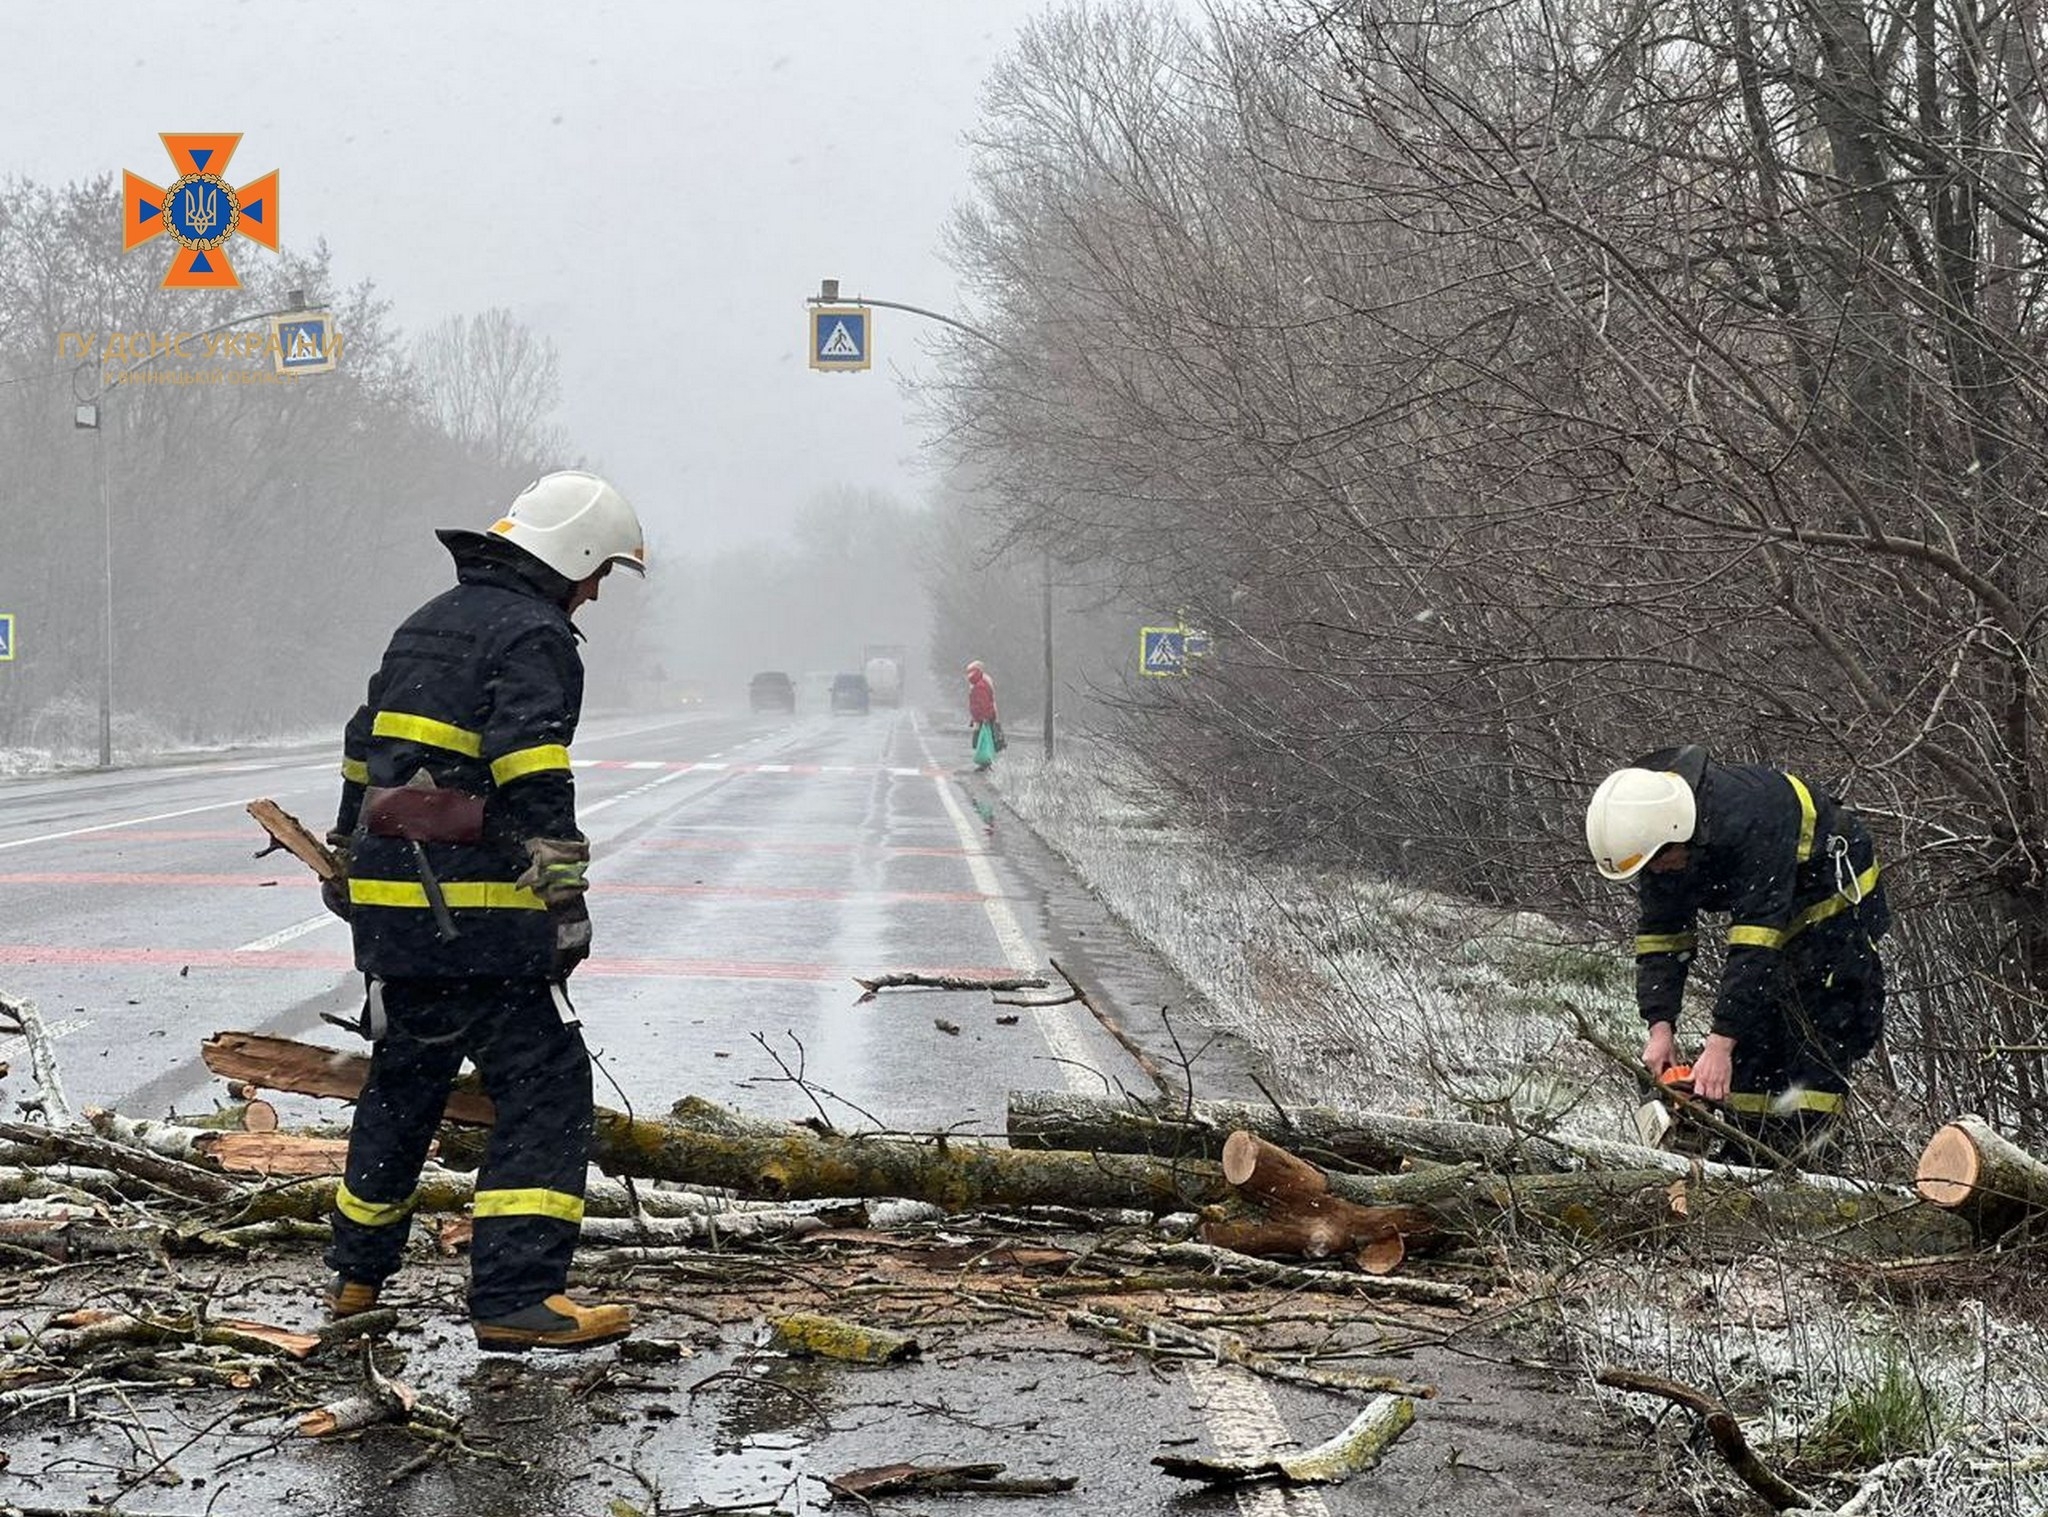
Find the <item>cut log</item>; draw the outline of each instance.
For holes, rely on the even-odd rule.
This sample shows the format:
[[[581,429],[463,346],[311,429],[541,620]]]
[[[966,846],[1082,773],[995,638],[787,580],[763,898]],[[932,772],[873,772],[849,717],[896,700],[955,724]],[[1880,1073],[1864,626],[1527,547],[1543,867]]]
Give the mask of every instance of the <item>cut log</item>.
[[[1248,1206],[1250,1214],[1214,1218],[1204,1223],[1200,1235],[1205,1243],[1259,1257],[1294,1256],[1321,1258],[1360,1251],[1371,1261],[1374,1273],[1389,1273],[1406,1254],[1403,1236],[1425,1238],[1438,1231],[1430,1214],[1413,1207],[1364,1205],[1331,1193],[1331,1179],[1313,1165],[1250,1132],[1233,1133],[1223,1147],[1222,1174]]]
[[[2001,1135],[1984,1118],[1973,1114],[1959,1116],[1932,1135],[1918,1162],[1915,1185],[1919,1195],[1931,1203],[1969,1219],[1984,1238],[1995,1239],[2036,1214],[2048,1213],[2048,1165]]]
[[[202,1058],[211,1072],[254,1088],[347,1100],[358,1097],[368,1071],[369,1059],[356,1054],[281,1038],[236,1032],[222,1032],[201,1044]],[[492,1105],[472,1076],[457,1081],[444,1111],[445,1121],[487,1127],[495,1120]]]

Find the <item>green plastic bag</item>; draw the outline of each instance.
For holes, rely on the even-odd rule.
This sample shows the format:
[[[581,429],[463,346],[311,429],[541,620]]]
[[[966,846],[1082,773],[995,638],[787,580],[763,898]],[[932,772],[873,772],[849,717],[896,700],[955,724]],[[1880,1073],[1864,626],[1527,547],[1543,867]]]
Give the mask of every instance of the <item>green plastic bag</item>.
[[[986,769],[993,764],[997,751],[992,724],[987,722],[977,724],[973,751],[974,761],[978,769]]]

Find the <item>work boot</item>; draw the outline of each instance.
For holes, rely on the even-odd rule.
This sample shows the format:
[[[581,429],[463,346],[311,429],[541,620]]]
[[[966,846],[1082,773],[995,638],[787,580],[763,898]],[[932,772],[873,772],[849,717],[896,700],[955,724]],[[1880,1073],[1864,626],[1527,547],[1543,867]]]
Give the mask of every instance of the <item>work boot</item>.
[[[332,1279],[325,1293],[325,1303],[331,1320],[341,1320],[370,1310],[377,1306],[380,1293],[379,1285],[349,1280],[338,1273]]]
[[[517,1312],[490,1319],[472,1320],[478,1346],[486,1351],[520,1353],[536,1347],[575,1350],[612,1342],[630,1335],[633,1324],[632,1308],[618,1304],[583,1305],[560,1293]]]

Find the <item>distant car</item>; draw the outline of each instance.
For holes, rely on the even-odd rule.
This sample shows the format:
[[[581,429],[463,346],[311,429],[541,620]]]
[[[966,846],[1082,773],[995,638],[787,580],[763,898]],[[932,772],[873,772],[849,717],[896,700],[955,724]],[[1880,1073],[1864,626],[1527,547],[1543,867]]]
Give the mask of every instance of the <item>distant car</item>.
[[[751,679],[749,689],[750,708],[755,712],[774,711],[794,712],[796,708],[796,694],[794,685],[789,675],[782,671],[766,671],[755,674]]]
[[[841,673],[833,679],[829,699],[832,713],[848,712],[866,714],[870,706],[870,692],[867,677],[858,673]]]

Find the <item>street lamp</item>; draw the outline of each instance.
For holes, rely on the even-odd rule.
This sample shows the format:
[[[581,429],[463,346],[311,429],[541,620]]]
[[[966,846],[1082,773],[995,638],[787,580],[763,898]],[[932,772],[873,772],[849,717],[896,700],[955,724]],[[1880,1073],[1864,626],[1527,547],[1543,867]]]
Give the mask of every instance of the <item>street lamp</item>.
[[[74,431],[88,431],[94,434],[102,518],[102,601],[98,728],[98,766],[104,770],[112,767],[112,728],[114,685],[114,636],[113,515],[102,411],[102,401],[131,376],[181,347],[184,340],[196,340],[258,321],[300,313],[309,309],[303,290],[289,291],[287,307],[242,315],[196,333],[180,334],[180,341],[168,347],[153,347],[151,352],[129,364],[89,396],[78,399],[74,409]],[[78,390],[77,377],[89,359],[82,359],[73,371],[74,396]]]
[[[1049,545],[1042,552],[1042,632],[1045,687],[1043,709],[1043,740],[1046,756],[1051,759],[1055,751],[1052,558]],[[971,336],[1000,352],[1016,357],[1016,351],[987,332],[949,315],[918,306],[863,296],[854,296],[848,303],[903,311],[935,321]],[[807,298],[806,305],[828,305],[841,303],[840,283],[836,278],[821,279],[819,295]]]

